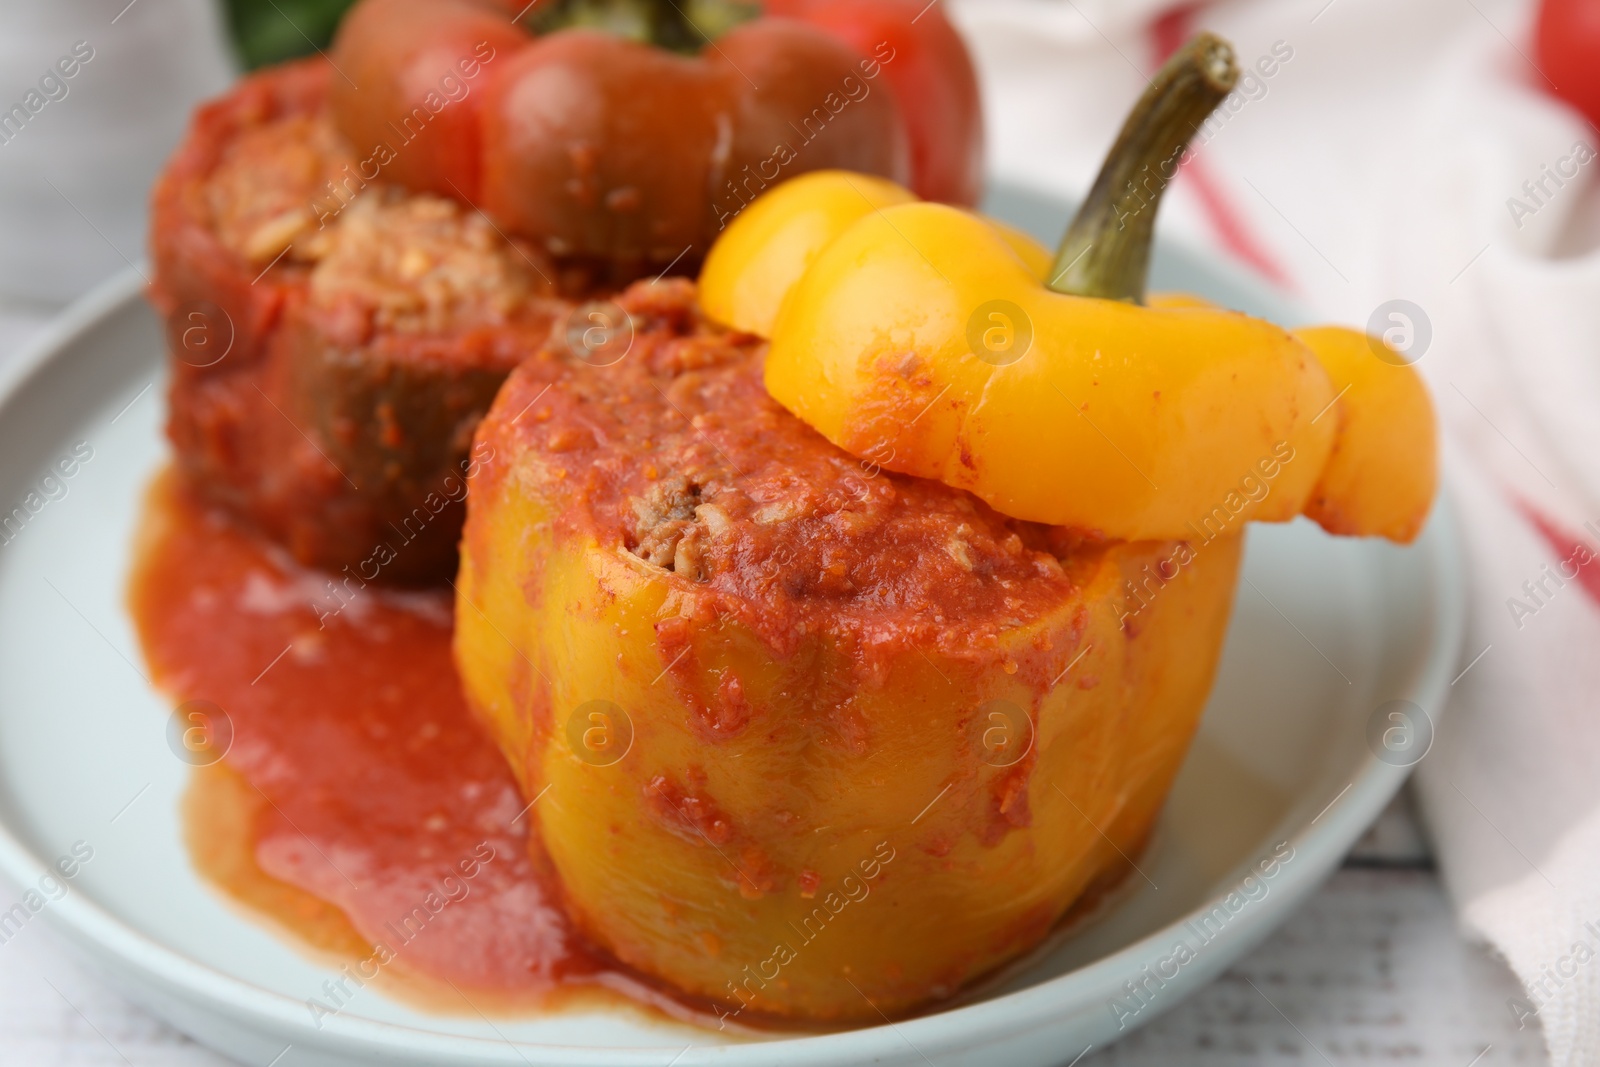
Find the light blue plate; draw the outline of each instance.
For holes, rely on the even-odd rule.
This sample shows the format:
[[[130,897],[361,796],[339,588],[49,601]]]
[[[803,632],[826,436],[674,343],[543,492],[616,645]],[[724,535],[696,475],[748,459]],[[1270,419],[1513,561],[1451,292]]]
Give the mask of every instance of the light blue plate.
[[[490,1025],[476,1016],[430,1016],[364,989],[346,1011],[315,1026],[305,1003],[333,973],[249,921],[196,878],[181,842],[177,803],[189,772],[165,743],[168,707],[147,685],[122,598],[140,492],[165,459],[163,336],[131,273],[84,299],[0,379],[0,510],[26,500],[61,456],[93,450],[0,549],[0,872],[14,885],[9,903],[79,841],[94,849],[63,897],[16,921],[46,923],[134,999],[207,1044],[248,1064],[593,1065],[815,1067],[1036,1067],[1064,1063],[1171,1008],[1267,935],[1312,892],[1401,784],[1411,763],[1376,744],[1398,699],[1437,717],[1462,633],[1461,565],[1450,510],[1442,505],[1415,546],[1329,538],[1308,522],[1253,529],[1218,684],[1141,871],[1104,915],[989,985],[964,1006],[898,1024],[828,1035],[722,1045],[716,1034],[655,1023],[633,1013],[579,1012]],[[1290,325],[1302,317],[1273,294],[1185,249],[1166,246],[1155,257],[1155,288],[1182,288]],[[987,207],[1053,243],[1071,208],[1051,197],[1005,188]]]

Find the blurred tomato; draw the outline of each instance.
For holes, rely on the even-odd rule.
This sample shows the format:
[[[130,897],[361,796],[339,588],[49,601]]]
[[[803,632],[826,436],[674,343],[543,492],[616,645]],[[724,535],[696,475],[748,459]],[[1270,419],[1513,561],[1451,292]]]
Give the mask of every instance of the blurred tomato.
[[[1540,7],[1535,28],[1535,52],[1538,65],[1553,86],[1556,95],[1577,107],[1591,123],[1600,123],[1600,0],[1544,0]]]

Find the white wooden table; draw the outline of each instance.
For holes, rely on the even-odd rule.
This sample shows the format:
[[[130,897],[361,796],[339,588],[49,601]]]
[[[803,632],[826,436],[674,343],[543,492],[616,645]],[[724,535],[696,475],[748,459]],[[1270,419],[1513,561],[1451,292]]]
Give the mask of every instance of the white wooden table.
[[[1520,991],[1506,967],[1460,939],[1451,910],[1403,793],[1325,887],[1288,924],[1211,986],[1123,1041],[1080,1058],[1077,1067],[1220,1067],[1233,1064],[1312,1065],[1401,1064],[1423,1067],[1496,1067],[1508,1064],[1542,1065],[1548,1063],[1538,1029],[1519,1030],[1505,1002]],[[37,923],[0,946],[0,1066],[223,1067],[230,1063],[141,1011],[76,965]],[[46,310],[0,306],[0,361],[37,330]],[[1081,1050],[1063,1050],[1063,1067]],[[279,1067],[294,1067],[291,1053]]]

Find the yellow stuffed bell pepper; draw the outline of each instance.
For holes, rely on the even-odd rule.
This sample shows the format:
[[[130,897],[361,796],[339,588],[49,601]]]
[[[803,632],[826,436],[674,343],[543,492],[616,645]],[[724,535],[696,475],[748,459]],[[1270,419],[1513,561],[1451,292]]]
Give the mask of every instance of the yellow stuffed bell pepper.
[[[800,220],[757,203],[740,223],[765,228],[775,274],[753,278],[719,246],[701,296],[734,330],[706,323],[686,282],[640,284],[617,299],[635,331],[620,362],[547,349],[513,373],[477,433],[489,457],[468,501],[454,639],[465,695],[512,762],[580,929],[623,961],[709,1002],[732,1024],[761,1017],[872,1023],[941,999],[1039,943],[1075,902],[1124,877],[1155,822],[1210,692],[1238,574],[1242,520],[1217,535],[1085,542],[1118,502],[1152,529],[1162,504],[1116,492],[1123,468],[1075,475],[1102,494],[1079,531],[1022,522],[941,481],[903,476],[904,458],[853,456],[815,433],[768,395],[786,331],[803,334],[795,301],[817,279],[869,274],[889,284],[880,319],[851,304],[866,350],[894,353],[893,381],[912,382],[919,402],[891,443],[914,455],[926,421],[954,443],[946,402],[975,407],[967,378],[932,387],[927,375],[953,373],[933,327],[952,318],[951,291],[1011,301],[1048,321],[1021,345],[1013,320],[978,318],[993,368],[1024,371],[1039,389],[1083,388],[1049,423],[1094,419],[1095,434],[1075,438],[1080,468],[1136,460],[1158,479],[1231,456],[1297,508],[1322,487],[1329,508],[1355,524],[1394,514],[1338,507],[1338,496],[1369,478],[1370,454],[1396,445],[1367,420],[1349,419],[1358,448],[1331,464],[1344,399],[1304,345],[1267,326],[1204,307],[1157,309],[1046,292],[1043,250],[982,219],[914,203],[886,187],[816,178],[825,201]],[[1039,446],[981,463],[985,476],[1021,485],[1057,475],[1063,460]],[[809,380],[839,404],[864,399],[854,364],[831,357],[812,366]],[[843,260],[842,241],[888,216],[914,262],[862,240],[857,264]],[[1157,80],[1158,93],[1194,82],[1208,51],[1188,49]],[[1104,374],[1044,371],[1092,332],[1102,350],[1068,354]],[[1393,384],[1349,369],[1347,399],[1390,392]],[[1134,380],[1162,430],[1140,447]],[[939,235],[948,245],[936,270],[911,245]],[[815,327],[838,355],[849,340],[839,323]],[[816,282],[819,314],[849,304]],[[1197,79],[1215,103],[1232,75]],[[772,354],[754,337],[776,318]],[[1130,438],[1095,452],[1101,431]],[[1174,154],[1192,126],[1169,129]]]
[[[485,462],[467,501],[454,640],[465,695],[515,769],[575,921],[589,937],[628,964],[712,1003],[731,1026],[774,1017],[872,1024],[938,999],[1038,944],[1076,901],[1132,871],[1183,759],[1211,687],[1232,604],[1242,538],[1085,546],[1057,531],[1011,520],[945,484],[878,471],[823,440],[765,394],[759,343],[698,321],[687,282],[637,286],[617,299],[637,326],[630,353],[616,365],[555,368],[549,351],[513,372],[476,434]]]
[[[713,247],[702,275],[702,305],[715,321],[771,339],[765,379],[772,396],[836,444],[885,468],[941,480],[972,492],[1005,514],[1112,540],[1212,537],[1250,521],[1284,521],[1306,512],[1333,532],[1413,539],[1430,510],[1437,483],[1433,415],[1426,391],[1410,367],[1378,358],[1382,343],[1340,327],[1291,332],[1192,298],[1157,298],[1144,307],[1144,281],[1159,198],[1191,131],[1229,87],[1226,44],[1202,35],[1169,65],[1134,111],[1053,262],[1039,245],[980,216],[916,199],[883,180],[827,171],[780,187],[753,204]]]

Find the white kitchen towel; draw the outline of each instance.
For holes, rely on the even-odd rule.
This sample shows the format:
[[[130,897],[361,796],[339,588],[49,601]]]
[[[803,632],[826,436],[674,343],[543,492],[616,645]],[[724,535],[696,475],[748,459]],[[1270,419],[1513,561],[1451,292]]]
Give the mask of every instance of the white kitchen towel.
[[[952,11],[978,49],[995,170],[1004,176],[1071,192],[1085,189],[1124,112],[1167,47],[1198,26],[1232,39],[1248,76],[1169,197],[1162,226],[1226,250],[1332,322],[1399,330],[1432,388],[1443,429],[1449,479],[1468,551],[1471,611],[1468,644],[1446,709],[1425,709],[1438,720],[1437,742],[1418,768],[1419,790],[1444,876],[1467,932],[1503,954],[1526,988],[1504,1008],[1523,1025],[1541,1025],[1557,1066],[1600,1064],[1600,187],[1597,131],[1553,96],[1531,60],[1532,4],[1503,0],[1240,0],[1211,4],[1070,0],[954,0]]]
[[[233,77],[233,61],[224,37],[219,5],[210,0],[7,0],[0,4],[0,298],[63,303],[143,257],[149,186],[180,136],[195,102],[222,90]]]

